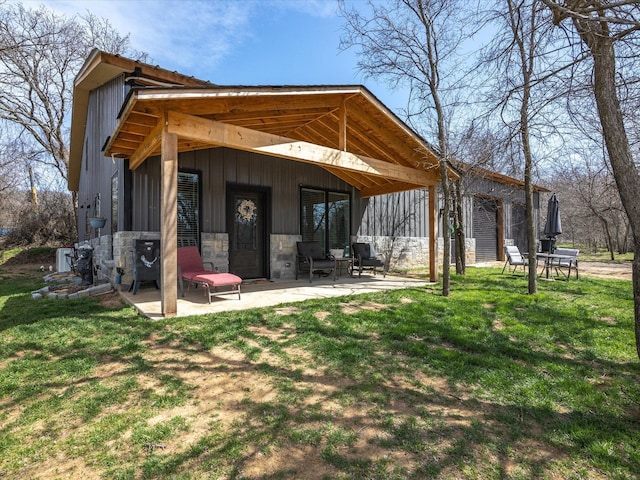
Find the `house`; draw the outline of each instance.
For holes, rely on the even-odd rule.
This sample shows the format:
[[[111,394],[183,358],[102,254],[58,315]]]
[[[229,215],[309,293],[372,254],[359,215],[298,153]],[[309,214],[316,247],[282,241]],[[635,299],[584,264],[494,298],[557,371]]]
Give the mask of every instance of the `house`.
[[[160,239],[162,314],[175,315],[177,290],[176,247],[183,244],[198,244],[204,259],[213,262],[217,271],[231,271],[245,278],[292,278],[294,274],[296,240],[320,240],[327,249],[348,246],[360,230],[366,198],[424,188],[429,194],[426,208],[429,266],[432,280],[436,280],[436,190],[440,178],[437,154],[428,143],[408,127],[363,86],[221,86],[94,49],[75,78],[69,165],[69,189],[78,193],[78,240],[92,242],[95,262],[102,276],[115,276],[114,265],[123,268],[127,277],[133,274],[133,244],[136,239]],[[91,223],[91,217],[104,217],[104,225]],[[448,175],[458,178],[452,168]]]
[[[69,189],[78,193],[78,241],[91,243],[99,277],[114,279],[119,266],[130,281],[135,270],[134,247],[135,240],[160,240],[159,267],[163,315],[176,313],[177,281],[176,248],[180,245],[198,245],[204,260],[212,262],[219,272],[234,272],[244,278],[293,279],[297,240],[319,240],[327,250],[345,247],[355,240],[372,242],[398,268],[429,265],[430,280],[437,280],[438,231],[444,231],[438,189],[440,178],[437,152],[361,85],[315,86],[222,86],[94,49],[75,78],[69,165]],[[526,249],[523,182],[494,172],[477,169],[465,178],[464,214],[467,237],[467,263],[503,259],[503,245],[512,243]],[[536,215],[541,189],[536,187],[535,199]],[[449,169],[450,179],[458,178],[458,169]],[[104,217],[97,224],[93,217]]]
[[[457,162],[456,167],[461,176],[462,203],[465,243],[466,263],[471,264],[504,260],[504,246],[516,245],[523,251],[528,250],[524,182],[520,180],[483,168]],[[362,204],[360,210],[363,214],[357,234],[359,239],[374,243],[377,251],[386,253],[389,261],[397,270],[409,269],[428,264],[424,255],[429,251],[429,233],[427,208],[429,193],[422,188],[409,191],[361,199]],[[549,193],[548,189],[534,184],[533,206],[534,210],[534,227],[537,233],[541,231],[539,210],[541,193]],[[438,251],[442,251],[443,245],[442,232],[451,230],[442,226],[444,220],[441,195],[438,190],[437,206],[438,210]],[[451,260],[455,261],[455,237],[451,235]]]

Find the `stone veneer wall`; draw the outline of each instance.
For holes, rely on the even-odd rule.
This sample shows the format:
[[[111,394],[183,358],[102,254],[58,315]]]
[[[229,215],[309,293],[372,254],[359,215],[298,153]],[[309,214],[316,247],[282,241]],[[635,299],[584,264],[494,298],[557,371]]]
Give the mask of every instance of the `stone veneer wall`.
[[[295,279],[296,258],[297,250],[296,242],[301,241],[301,235],[273,234],[270,237],[270,278],[276,280]]]
[[[130,284],[133,279],[134,249],[135,240],[140,239],[160,240],[160,232],[147,231],[143,232],[125,231],[90,240],[94,249],[93,257],[97,272],[97,281],[108,281],[115,284],[116,266],[124,269],[123,283]],[[427,237],[397,237],[394,242],[390,237],[352,236],[352,241],[372,243],[378,254],[388,255],[391,250],[390,270],[400,271],[429,265],[429,243]],[[270,239],[270,279],[283,280],[295,279],[296,242],[301,241],[301,235],[279,234],[271,234]],[[229,242],[227,233],[201,233],[201,253],[204,262],[212,262],[215,271],[229,272]],[[475,239],[466,239],[467,264],[473,264],[475,260]],[[443,239],[439,237],[438,246],[440,252],[443,247]]]
[[[111,283],[115,283],[116,267],[121,267],[124,271],[122,283],[130,285],[133,281],[134,254],[135,240],[139,239],[152,240],[160,240],[160,232],[154,231],[120,231],[113,234],[113,258],[114,268],[111,269],[111,274],[109,279]]]
[[[391,271],[400,271],[418,267],[428,267],[429,263],[429,241],[428,237],[396,237],[394,241],[391,237],[383,236],[360,236],[352,238],[352,242],[365,243],[373,244],[374,249],[377,255],[381,255],[386,260],[390,257],[388,269]]]
[[[465,253],[466,261],[466,265],[470,265],[476,263],[476,243],[475,238],[465,238],[465,242],[466,248]],[[438,240],[438,246],[439,252],[443,250],[444,246],[443,247],[444,241],[441,236]],[[451,258],[452,264],[455,264],[455,258]],[[437,263],[440,264],[441,262],[438,257]]]
[[[112,269],[115,275],[114,265],[112,261],[112,235],[103,235],[99,237],[93,238],[80,244],[76,244],[76,247],[81,247],[87,243],[93,248],[93,252],[92,256],[95,274],[94,279],[94,283],[102,283],[110,281],[111,271]]]
[[[227,233],[201,233],[201,255],[204,262],[211,262],[214,267],[214,271],[225,273],[229,273],[229,241]]]
[[[352,239],[352,242],[359,242],[372,243],[377,254],[381,254],[385,258],[390,254],[390,271],[399,271],[408,270],[413,268],[428,267],[429,263],[429,237],[396,237],[395,242],[391,237],[379,236],[359,236]],[[465,242],[466,246],[466,263],[471,264],[475,263],[475,239],[471,238],[467,238]],[[438,238],[438,250],[435,263],[440,264],[439,252],[443,250],[443,238]]]

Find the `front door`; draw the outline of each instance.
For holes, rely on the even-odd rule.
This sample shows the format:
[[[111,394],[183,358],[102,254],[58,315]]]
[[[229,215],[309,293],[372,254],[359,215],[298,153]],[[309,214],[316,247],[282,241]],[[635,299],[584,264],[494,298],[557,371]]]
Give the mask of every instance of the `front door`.
[[[227,198],[227,230],[229,234],[229,271],[244,279],[259,278],[266,278],[267,216],[267,193],[263,191],[231,188]]]

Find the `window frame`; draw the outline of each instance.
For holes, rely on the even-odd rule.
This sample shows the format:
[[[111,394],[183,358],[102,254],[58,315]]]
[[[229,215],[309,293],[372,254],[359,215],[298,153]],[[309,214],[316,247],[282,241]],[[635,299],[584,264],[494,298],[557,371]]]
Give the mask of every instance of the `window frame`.
[[[197,213],[195,217],[197,233],[194,238],[197,246],[199,250],[201,246],[202,222],[202,172],[198,170],[182,168],[178,169],[177,201],[179,204],[180,198],[180,176],[183,175],[195,176],[197,189],[195,201],[197,202]],[[179,245],[180,247],[181,228],[180,213],[180,209],[178,204],[178,215],[176,230],[176,234],[178,238]]]
[[[300,186],[299,195],[299,232],[303,241],[318,240],[315,235],[311,238],[305,234],[304,228],[305,224],[304,199],[304,193],[305,191],[323,195],[323,204],[324,212],[322,221],[324,230],[321,242],[326,253],[333,248],[344,248],[349,246],[351,235],[351,224],[353,201],[351,192],[347,191],[341,191],[333,189],[308,186]],[[346,225],[345,240],[344,245],[337,244],[332,246],[330,242],[331,238],[331,232],[330,228],[332,224],[330,220],[331,204],[330,198],[332,194],[346,197],[344,198],[348,203]]]

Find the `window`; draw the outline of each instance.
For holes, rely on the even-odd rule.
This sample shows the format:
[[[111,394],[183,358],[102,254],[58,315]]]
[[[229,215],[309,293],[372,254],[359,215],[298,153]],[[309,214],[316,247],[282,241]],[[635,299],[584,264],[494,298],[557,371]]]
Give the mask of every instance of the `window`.
[[[178,246],[199,246],[200,230],[200,176],[198,173],[178,171],[177,212],[177,220]]]
[[[350,228],[350,194],[306,188],[301,188],[301,218],[300,222],[302,241],[318,241],[326,251],[335,248],[344,248],[349,244]]]

